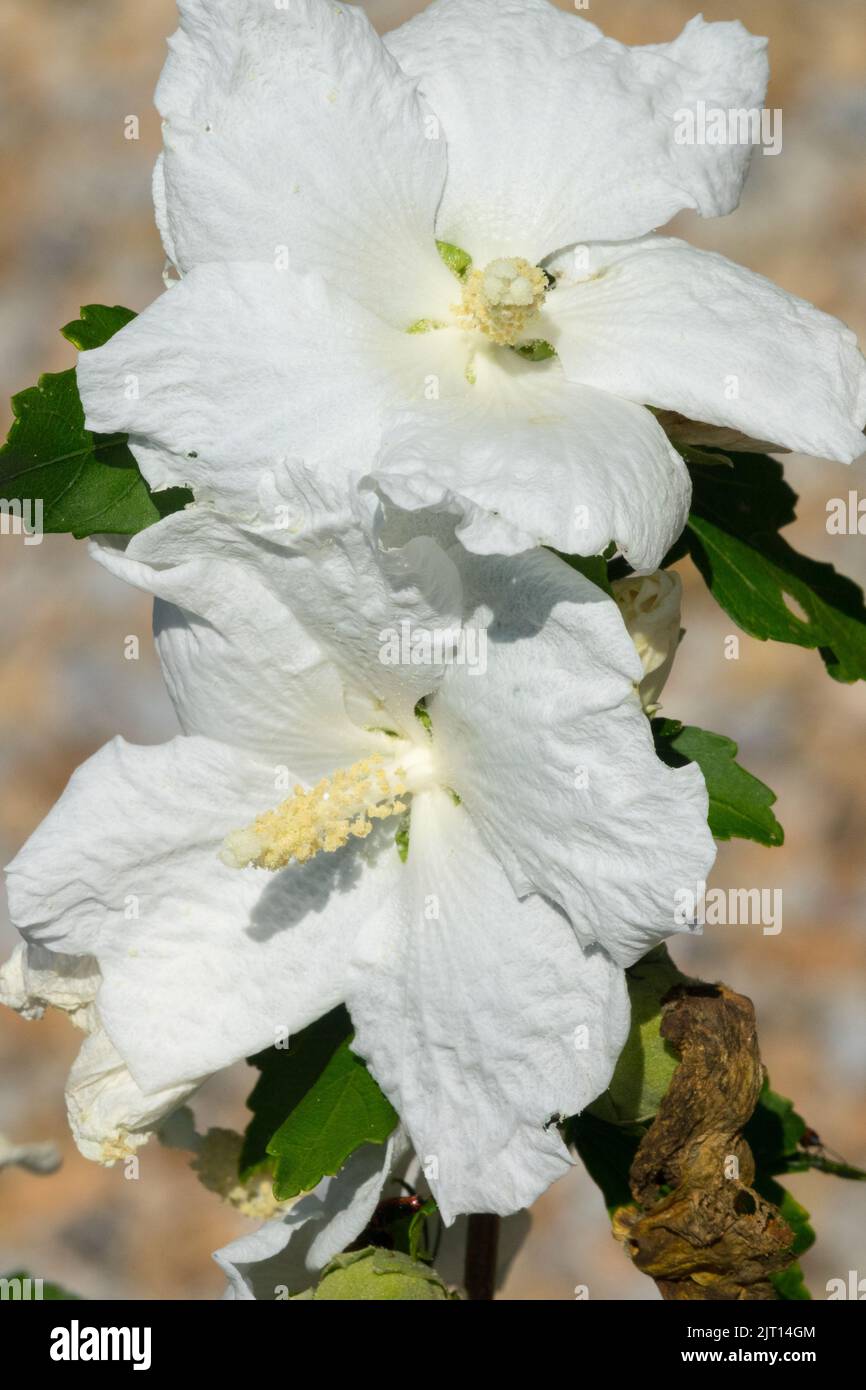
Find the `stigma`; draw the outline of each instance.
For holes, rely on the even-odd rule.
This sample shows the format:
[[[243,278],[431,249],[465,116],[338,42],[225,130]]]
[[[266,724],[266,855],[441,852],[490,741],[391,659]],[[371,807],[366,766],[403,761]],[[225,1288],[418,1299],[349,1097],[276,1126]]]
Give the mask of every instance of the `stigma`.
[[[230,867],[243,868],[252,865],[275,871],[293,862],[304,864],[321,852],[334,852],[353,838],[364,839],[370,834],[376,821],[403,814],[409,808],[404,798],[432,783],[432,759],[428,750],[405,743],[405,755],[387,760],[376,753],[324,778],[309,790],[300,785],[276,808],[263,812],[248,826],[232,831],[225,839],[219,858]]]
[[[497,345],[514,346],[526,332],[527,327],[543,304],[549,282],[543,270],[522,258],[500,258],[491,262],[482,270],[470,271],[466,276],[461,304],[454,306],[454,311],[465,326],[481,330]]]

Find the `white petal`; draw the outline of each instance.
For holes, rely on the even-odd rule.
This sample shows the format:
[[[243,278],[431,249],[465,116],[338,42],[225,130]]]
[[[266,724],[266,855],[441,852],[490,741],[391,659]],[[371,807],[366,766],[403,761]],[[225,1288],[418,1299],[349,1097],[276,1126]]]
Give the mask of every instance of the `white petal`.
[[[403,75],[359,8],[316,0],[296,0],[279,8],[270,0],[238,0],[216,5],[198,0],[181,0],[181,29],[169,40],[170,54],[157,91],[157,104],[164,117],[164,221],[172,256],[183,270],[209,261],[258,260],[273,264],[282,247],[294,265],[311,267],[398,326],[406,327],[448,297],[450,278],[434,247],[434,217],[445,178],[445,140],[431,138],[415,84]]]
[[[71,1133],[84,1157],[109,1165],[130,1154],[147,1141],[163,1119],[187,1098],[198,1082],[143,1095],[107,1036],[93,1004],[102,977],[94,957],[65,955],[49,951],[42,946],[22,943],[0,970],[0,1001],[28,1019],[40,1018],[48,1005],[68,1013],[73,1023],[88,1034],[70,1071],[65,1092]]]
[[[85,1040],[71,1068],[66,1089],[67,1110],[71,1130],[77,1146],[84,1157],[110,1166],[127,1157],[149,1140],[165,1118],[186,1100],[205,1078],[152,1090],[145,1094],[138,1085],[94,1013],[92,1032]]]
[[[75,773],[66,792],[8,869],[11,916],[26,938],[65,953],[94,955],[104,977],[97,1004],[106,1031],[145,1094],[196,1080],[272,1043],[279,1028],[295,1033],[344,999],[347,960],[360,922],[386,912],[402,870],[389,824],[378,835],[273,875],[260,869],[232,870],[217,858],[224,836],[279,801],[272,768],[203,738],[180,738],[161,747],[138,748],[115,739]]]
[[[562,561],[545,551],[504,559],[465,557],[461,567],[469,601],[477,601],[476,621],[487,627],[486,670],[455,664],[429,707],[439,772],[456,792],[521,893],[533,888],[562,906],[582,942],[598,941],[621,965],[629,965],[675,929],[676,892],[705,879],[716,853],[707,824],[707,792],[696,765],[673,769],[659,761],[636,691],[643,670],[615,603]]]
[[[155,162],[152,179],[152,193],[154,205],[155,219],[161,238],[168,262],[173,266],[177,267],[178,255],[169,225],[166,200],[164,156],[161,152]]]
[[[296,538],[291,563],[282,562],[282,583],[292,591],[292,603],[322,647],[340,667],[347,682],[365,692],[380,715],[370,721],[375,725],[384,722],[407,738],[423,738],[414,711],[417,701],[437,688],[445,668],[433,649],[433,659],[407,665],[398,639],[405,633],[411,637],[437,637],[446,648],[458,635],[463,609],[462,588],[455,564],[433,538],[419,534],[387,550],[381,542],[382,506],[370,493],[350,499],[351,513],[333,500],[333,494],[316,488],[306,507],[312,521],[306,533]],[[393,661],[395,646],[401,659]]]
[[[101,978],[98,966],[92,957],[55,954],[41,946],[18,943],[10,958],[0,968],[0,1003],[12,1009],[28,1020],[40,1019],[48,1006],[64,1011],[78,1027],[87,1028],[87,1008],[95,998]]]
[[[387,728],[410,738],[423,737],[413,711],[419,699],[437,688],[444,663],[395,664],[390,655],[395,633],[456,635],[462,615],[462,589],[454,563],[431,537],[416,535],[385,548],[381,540],[385,514],[375,495],[332,488],[300,471],[295,479],[275,480],[274,503],[294,519],[291,531],[275,526],[248,531],[200,506],[170,517],[133,538],[124,552],[102,547],[97,557],[115,572],[207,619],[208,630],[197,628],[194,649],[186,636],[160,634],[160,648],[174,695],[183,686],[181,717],[184,727],[251,747],[276,748],[279,759],[307,777],[318,776],[376,752],[387,752],[389,740],[375,729]],[[366,708],[349,722],[341,689],[365,696]],[[250,729],[233,735],[231,722],[250,710]],[[203,646],[212,665],[213,689],[206,688],[211,671],[202,661]],[[189,689],[197,691],[195,711],[190,711]]]
[[[200,499],[218,498],[246,517],[256,513],[258,488],[266,471],[303,459],[315,462],[342,482],[352,470],[364,471],[378,444],[384,410],[422,394],[437,334],[408,334],[391,327],[313,275],[304,277],[263,264],[199,265],[103,346],[79,356],[78,383],[89,427],[101,433],[126,432],[144,474],[152,486],[191,485]]]
[[[497,256],[524,256],[533,263],[573,242],[601,238],[617,240],[640,235],[666,222],[678,210],[691,207],[706,217],[729,212],[736,206],[752,150],[746,145],[704,146],[676,144],[677,113],[703,99],[708,107],[761,107],[767,79],[766,40],[750,36],[739,23],[707,24],[698,16],[673,43],[631,49],[603,36],[596,27],[538,0],[440,0],[385,39],[405,71],[416,77],[441,122],[448,144],[448,176],[437,220],[437,237],[459,245],[482,264]]]
[[[633,400],[679,412],[695,420],[736,429],[812,455],[849,462],[864,450],[862,427],[866,418],[866,361],[857,349],[855,336],[845,325],[759,276],[713,253],[697,250],[678,240],[652,237],[624,246],[596,246],[581,273],[588,278],[569,287],[564,277],[545,306],[559,329],[556,346],[568,377]],[[568,274],[569,256],[553,267]]]
[[[409,509],[452,502],[465,514],[456,534],[467,548],[479,553],[514,553],[539,543],[580,555],[600,554],[613,539],[635,569],[655,569],[687,521],[691,489],[687,469],[648,410],[608,394],[568,382],[556,361],[534,364],[502,351],[476,358],[476,384],[460,394],[422,403],[402,413],[385,440],[373,473],[380,487],[397,505]]]
[[[388,746],[384,738],[377,739],[348,719],[339,671],[292,611],[291,567],[288,558],[274,555],[204,508],[194,508],[171,516],[135,536],[124,551],[107,544],[92,545],[92,555],[113,574],[157,596],[154,612],[155,639],[166,681],[183,733],[203,735],[253,752],[310,783]],[[256,568],[257,561],[283,582],[284,598],[273,592]]]
[[[365,1144],[351,1155],[337,1176],[324,1182],[320,1189],[295,1203],[284,1217],[232,1242],[212,1256],[230,1281],[226,1297],[242,1300],[268,1300],[302,1291],[311,1286],[327,1263],[360,1236],[372,1217],[392,1167],[406,1146],[403,1132],[399,1127],[384,1145]]]
[[[518,902],[500,866],[482,843],[466,810],[440,790],[414,798],[402,920],[393,919],[387,930],[366,923],[360,935],[346,1000],[357,1032],[354,1045],[400,1114],[447,1224],[461,1213],[487,1211],[507,1214],[531,1204],[573,1161],[550,1118],[579,1111],[606,1087],[628,1030],[628,1002],[623,974],[598,947],[584,953],[563,916],[536,895]],[[581,1044],[580,1025],[587,1027],[585,1048]]]

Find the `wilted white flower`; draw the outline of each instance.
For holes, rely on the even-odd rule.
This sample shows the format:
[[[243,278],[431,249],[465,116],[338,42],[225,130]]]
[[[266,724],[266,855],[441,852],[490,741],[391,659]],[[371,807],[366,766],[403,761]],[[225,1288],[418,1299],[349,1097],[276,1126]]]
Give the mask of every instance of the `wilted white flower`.
[[[0,1002],[30,1020],[41,1018],[48,1006],[63,1011],[86,1036],[68,1077],[66,1092],[68,1118],[75,1142],[84,1156],[108,1165],[127,1157],[148,1140],[164,1118],[196,1088],[200,1081],[150,1091],[146,1096],[138,1087],[103,1027],[94,1003],[100,984],[99,964],[91,957],[51,951],[40,945],[21,943],[0,969]]]

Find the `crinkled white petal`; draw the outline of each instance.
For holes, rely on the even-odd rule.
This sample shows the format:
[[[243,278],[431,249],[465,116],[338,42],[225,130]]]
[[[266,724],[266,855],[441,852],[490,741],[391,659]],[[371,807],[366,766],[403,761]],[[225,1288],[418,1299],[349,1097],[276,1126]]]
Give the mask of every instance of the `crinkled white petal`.
[[[714,253],[696,249],[676,239],[649,237],[624,246],[595,246],[579,269],[567,254],[552,266],[562,277],[545,307],[557,328],[556,346],[568,378],[635,401],[675,411],[708,424],[730,427],[813,455],[849,462],[864,450],[863,424],[866,419],[866,364],[852,332],[844,324],[755,274]]]
[[[303,480],[295,495],[302,495],[310,521],[306,532],[295,539],[290,565],[280,558],[271,571],[324,651],[338,664],[348,685],[368,696],[368,719],[375,725],[384,725],[413,740],[422,737],[414,712],[416,703],[437,688],[446,666],[440,656],[450,651],[459,634],[463,611],[462,585],[455,565],[435,539],[425,535],[411,536],[402,544],[385,549],[379,536],[384,522],[381,505],[371,491],[349,498],[349,510],[334,490]],[[434,639],[439,645],[417,648],[425,659],[407,664],[406,641]]]
[[[283,1217],[237,1239],[212,1256],[230,1281],[224,1297],[237,1300],[271,1300],[302,1291],[314,1284],[325,1265],[359,1237],[371,1219],[392,1167],[405,1150],[405,1134],[400,1126],[384,1145],[365,1144],[353,1153],[335,1178],[326,1179],[316,1191],[298,1200]]]
[[[273,754],[306,777],[320,776],[375,752],[387,753],[389,741],[382,728],[416,739],[423,735],[413,712],[418,700],[437,687],[445,667],[440,659],[413,665],[392,659],[405,650],[401,635],[438,635],[443,652],[457,640],[463,609],[461,583],[454,563],[432,537],[415,535],[385,550],[381,544],[382,506],[372,493],[341,492],[300,472],[296,480],[284,480],[272,496],[293,520],[292,529],[247,530],[203,507],[172,515],[134,538],[123,551],[101,545],[95,556],[112,571],[187,610],[190,618],[162,608],[157,613],[158,647],[184,731],[202,733]],[[345,690],[364,697],[366,704],[348,717]]]
[[[275,789],[274,768],[205,738],[179,738],[161,747],[134,747],[117,738],[75,772],[64,795],[7,869],[11,917],[27,939],[64,953],[94,955],[104,976],[97,1003],[101,1021],[138,1084],[147,1095],[209,1074],[271,1044],[282,1028],[294,1034],[344,999],[347,963],[360,922],[387,915],[401,868],[389,822],[367,839],[276,874],[254,868],[235,870],[219,861],[223,838],[284,798],[285,791]]]
[[[677,113],[704,101],[708,107],[761,107],[767,80],[766,40],[751,35],[738,23],[707,24],[697,16],[673,42],[632,49],[602,35],[596,27],[541,0],[439,0],[387,37],[385,42],[431,103],[448,143],[448,175],[437,219],[437,237],[460,245],[481,264],[497,256],[523,256],[533,263],[570,243],[599,238],[616,240],[637,236],[665,223],[680,209],[690,208],[707,217],[730,212],[737,204],[752,150],[749,145],[683,145],[676,142]]]
[[[125,432],[146,479],[157,489],[177,485],[193,487],[199,500],[218,499],[242,517],[260,514],[259,489],[270,471],[310,461],[344,484],[351,471],[365,470],[375,453],[388,411],[423,395],[428,374],[442,372],[440,334],[408,334],[390,326],[316,276],[278,270],[267,264],[200,264],[100,348],[80,354],[77,375],[88,427],[102,433]]]
[[[23,942],[0,969],[0,1001],[29,1020],[41,1017],[48,1005],[68,1013],[72,1022],[87,1035],[69,1074],[65,1093],[72,1136],[84,1157],[109,1165],[130,1155],[149,1139],[161,1121],[188,1097],[201,1080],[143,1094],[108,1037],[93,1004],[102,978],[94,957],[65,955]],[[60,1161],[51,1162],[52,1145],[37,1145],[31,1160],[25,1155],[17,1160],[27,1166],[47,1164],[38,1171],[52,1171]]]
[[[186,1100],[205,1078],[150,1090],[145,1094],[133,1078],[122,1057],[111,1041],[93,1009],[91,1031],[85,1040],[71,1068],[66,1088],[67,1111],[71,1130],[77,1146],[84,1157],[108,1165],[128,1157],[149,1140],[167,1115]]]
[[[157,104],[164,118],[164,166],[156,202],[168,254],[183,270],[211,261],[258,260],[271,264],[283,253],[296,265],[312,268],[399,327],[407,327],[424,311],[416,305],[448,306],[449,276],[434,247],[434,218],[445,178],[446,141],[435,137],[414,83],[401,72],[359,8],[323,0],[294,0],[278,7],[273,0],[180,0],[181,27],[169,42],[170,54],[157,89]]]
[[[178,260],[178,253],[176,249],[168,222],[165,181],[164,155],[160,153],[155,163],[152,178],[152,193],[154,205],[155,220],[157,225],[169,265],[176,267]]]
[[[479,837],[467,809],[439,790],[414,798],[401,911],[386,925],[365,923],[358,939],[346,999],[356,1030],[354,1046],[400,1114],[446,1223],[466,1212],[510,1213],[528,1206],[573,1162],[551,1118],[578,1112],[606,1087],[628,1032],[629,1007],[624,975],[598,946],[583,950],[566,918],[535,894],[519,902],[499,863]]]
[[[88,1007],[95,998],[101,979],[98,965],[92,957],[57,954],[41,946],[22,942],[17,945],[9,959],[0,968],[0,1002],[29,1020],[41,1019],[47,1007],[53,1007],[68,1014],[77,1027],[86,1028],[89,1022]]]
[[[503,352],[477,356],[475,385],[459,394],[421,403],[403,412],[385,437],[373,474],[381,489],[399,506],[409,509],[449,503],[462,505],[464,516],[457,534],[464,545],[477,553],[515,553],[541,543],[580,556],[600,554],[613,540],[635,569],[654,569],[682,530],[687,518],[692,487],[685,466],[651,413],[630,401],[567,381],[557,361],[533,364]]]
[[[650,728],[635,690],[643,671],[615,602],[549,552],[537,552],[493,561],[464,556],[460,562],[468,599],[477,603],[476,622],[486,629],[486,673],[455,664],[429,707],[440,769],[520,893],[533,889],[562,906],[582,943],[597,942],[625,967],[674,930],[677,892],[705,879],[716,854],[707,823],[708,798],[702,775],[695,764],[673,770],[656,757]]]
[[[274,556],[206,509],[196,508],[169,517],[135,537],[123,550],[104,542],[91,547],[95,559],[120,578],[158,596],[154,611],[155,639],[167,685],[184,734],[200,734],[248,750],[310,782],[388,747],[384,736],[371,735],[348,718],[340,672],[300,622],[286,600],[292,598],[288,559]],[[271,590],[256,568],[257,557],[283,579],[284,599]]]

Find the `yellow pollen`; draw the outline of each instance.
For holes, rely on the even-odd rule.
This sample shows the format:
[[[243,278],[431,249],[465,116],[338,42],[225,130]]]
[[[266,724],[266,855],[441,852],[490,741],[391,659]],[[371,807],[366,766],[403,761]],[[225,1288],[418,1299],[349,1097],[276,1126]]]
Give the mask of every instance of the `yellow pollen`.
[[[244,1181],[238,1176],[244,1137],[234,1131],[212,1128],[202,1137],[198,1152],[190,1165],[205,1188],[215,1193],[236,1210],[255,1220],[268,1220],[284,1209],[284,1204],[278,1202],[273,1194],[273,1174],[268,1170],[254,1173]]]
[[[398,798],[408,791],[405,768],[386,766],[382,757],[375,754],[322,780],[309,791],[297,784],[293,794],[274,809],[263,813],[249,826],[232,832],[226,837],[220,857],[228,866],[241,868],[251,864],[271,870],[281,869],[291,862],[305,863],[321,851],[332,852],[345,845],[351,837],[367,838],[375,821],[402,814],[408,806]]]
[[[543,271],[522,258],[501,258],[491,262],[482,270],[471,271],[466,277],[461,304],[452,307],[463,325],[481,330],[495,343],[505,346],[514,346],[525,333],[527,326],[543,304],[549,282]]]

